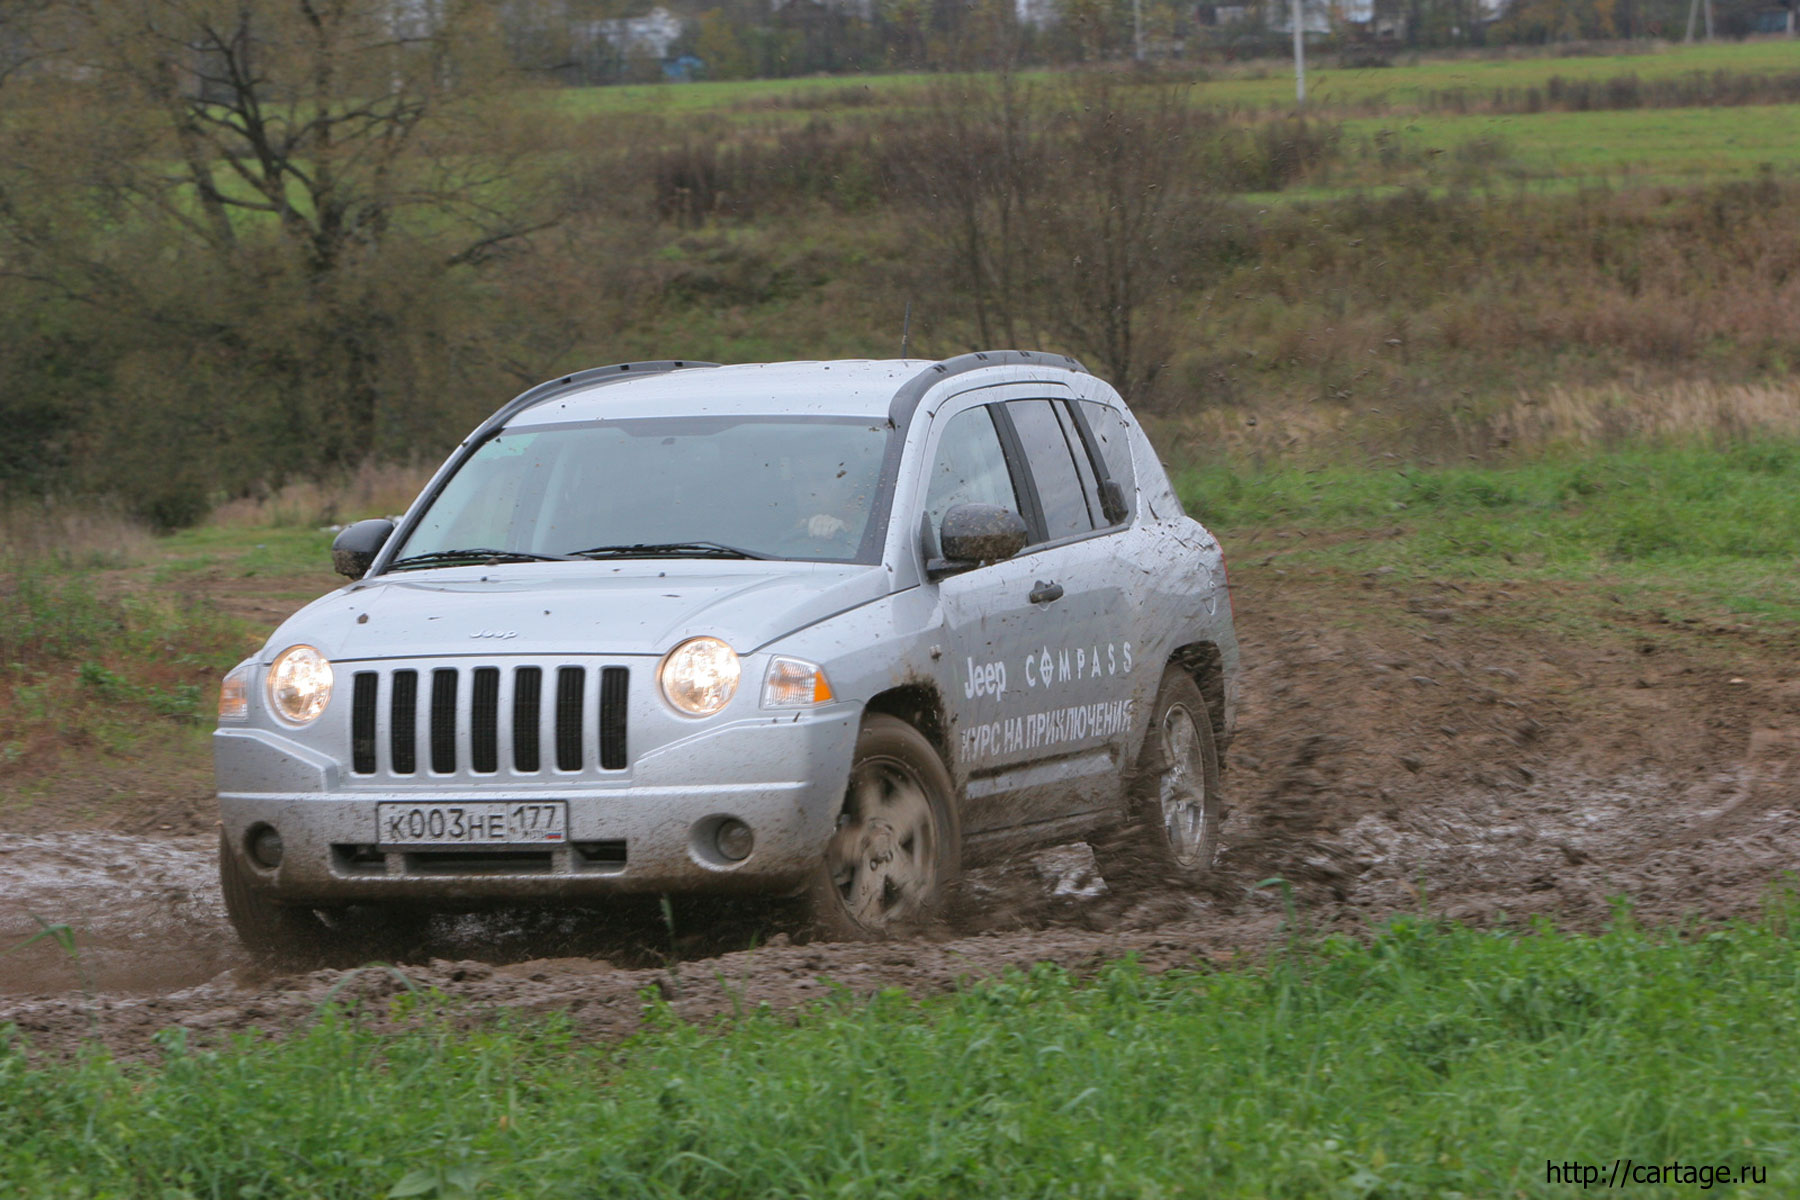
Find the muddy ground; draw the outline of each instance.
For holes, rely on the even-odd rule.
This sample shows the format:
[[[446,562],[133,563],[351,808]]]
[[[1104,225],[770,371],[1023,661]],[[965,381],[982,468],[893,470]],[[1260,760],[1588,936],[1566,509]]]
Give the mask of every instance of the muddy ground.
[[[479,1011],[564,1009],[595,1034],[635,1029],[648,987],[693,1019],[756,1004],[795,1005],[834,988],[940,990],[966,978],[1046,960],[1080,968],[1130,951],[1153,968],[1256,954],[1281,932],[1283,907],[1268,877],[1289,879],[1311,927],[1365,930],[1389,915],[1424,910],[1486,926],[1545,913],[1568,927],[1597,928],[1624,897],[1644,922],[1708,921],[1755,913],[1800,851],[1800,689],[1791,637],[1656,612],[1611,612],[1589,632],[1567,616],[1555,587],[1488,591],[1394,580],[1293,577],[1268,567],[1239,570],[1236,606],[1246,667],[1239,735],[1228,756],[1229,811],[1216,884],[1199,893],[1091,878],[1080,846],[973,873],[956,917],[927,935],[878,945],[794,944],[764,921],[679,909],[672,938],[659,908],[442,917],[399,971],[345,967],[281,976],[252,965],[225,924],[214,873],[214,835],[202,790],[153,796],[94,829],[0,828],[0,948],[22,941],[47,921],[72,931],[74,954],[50,938],[0,958],[0,1022],[14,1022],[40,1050],[56,1054],[94,1037],[126,1057],[148,1052],[154,1031],[179,1024],[197,1041],[251,1028],[277,1032],[308,1021],[326,999],[377,999],[409,986],[434,987]]]

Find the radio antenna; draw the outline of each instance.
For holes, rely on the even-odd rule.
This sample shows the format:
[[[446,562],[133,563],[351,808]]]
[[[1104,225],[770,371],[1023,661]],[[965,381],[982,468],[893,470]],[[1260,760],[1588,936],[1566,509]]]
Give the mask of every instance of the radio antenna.
[[[907,300],[903,322],[903,329],[900,356],[904,360],[907,356],[910,326],[910,315],[911,303]]]

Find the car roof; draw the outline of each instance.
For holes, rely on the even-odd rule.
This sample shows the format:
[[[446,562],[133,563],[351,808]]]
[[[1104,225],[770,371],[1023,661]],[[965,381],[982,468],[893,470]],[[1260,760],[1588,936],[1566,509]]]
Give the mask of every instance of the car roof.
[[[695,415],[746,416],[793,415],[907,419],[924,394],[947,379],[999,369],[1012,376],[1024,371],[1046,383],[1046,375],[1066,385],[1068,376],[1087,374],[1077,360],[1030,351],[984,351],[940,361],[918,359],[806,361],[722,366],[703,363],[641,363],[602,368],[547,382],[516,399],[483,426],[487,431],[502,426],[515,430],[573,421]],[[983,386],[972,378],[968,386]]]
[[[576,385],[529,407],[506,423],[512,428],[591,419],[689,415],[763,415],[782,414],[887,418],[896,391],[931,365],[931,360],[897,359],[789,362],[705,367],[661,372],[639,378],[598,380],[587,386]]]

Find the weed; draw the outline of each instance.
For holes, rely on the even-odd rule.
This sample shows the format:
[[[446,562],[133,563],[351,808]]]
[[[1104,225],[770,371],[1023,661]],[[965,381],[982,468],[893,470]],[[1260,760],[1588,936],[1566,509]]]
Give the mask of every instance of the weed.
[[[749,1009],[714,1031],[682,1022],[652,993],[643,1032],[622,1046],[586,1040],[564,1014],[473,1021],[444,1000],[409,995],[397,1034],[329,1010],[283,1043],[250,1038],[205,1051],[168,1037],[160,1062],[126,1067],[95,1053],[61,1069],[31,1066],[16,1035],[0,1040],[0,1119],[9,1131],[0,1184],[7,1194],[396,1195],[1170,1195],[1269,1196],[1541,1193],[1545,1159],[1727,1159],[1759,1167],[1778,1193],[1800,1187],[1800,1162],[1787,1137],[1800,1091],[1781,1051],[1800,1012],[1800,957],[1791,907],[1774,900],[1767,920],[1684,934],[1642,930],[1624,912],[1604,934],[1580,937],[1547,927],[1477,931],[1421,917],[1400,919],[1362,938],[1305,938],[1268,964],[1150,974],[1131,961],[1103,964],[1086,978],[1044,964],[924,1000],[889,991],[861,999],[843,988],[796,1015]]]

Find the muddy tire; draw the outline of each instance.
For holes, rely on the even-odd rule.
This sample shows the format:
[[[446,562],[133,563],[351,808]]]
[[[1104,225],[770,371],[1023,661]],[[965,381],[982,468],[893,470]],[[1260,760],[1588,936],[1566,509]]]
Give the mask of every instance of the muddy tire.
[[[1134,776],[1127,787],[1127,822],[1106,848],[1102,869],[1107,878],[1148,875],[1172,882],[1196,883],[1209,876],[1218,848],[1222,801],[1220,765],[1207,703],[1190,675],[1176,667],[1168,669],[1160,683]]]
[[[834,940],[872,940],[915,928],[942,910],[960,869],[960,833],[949,772],[930,742],[910,725],[889,715],[869,716],[860,730],[842,808],[824,851],[824,859],[804,897],[806,923],[812,932]]]
[[[259,959],[282,961],[306,961],[319,957],[325,948],[327,928],[313,909],[281,904],[252,885],[249,868],[221,831],[219,859],[221,889],[228,918],[246,948]]]

